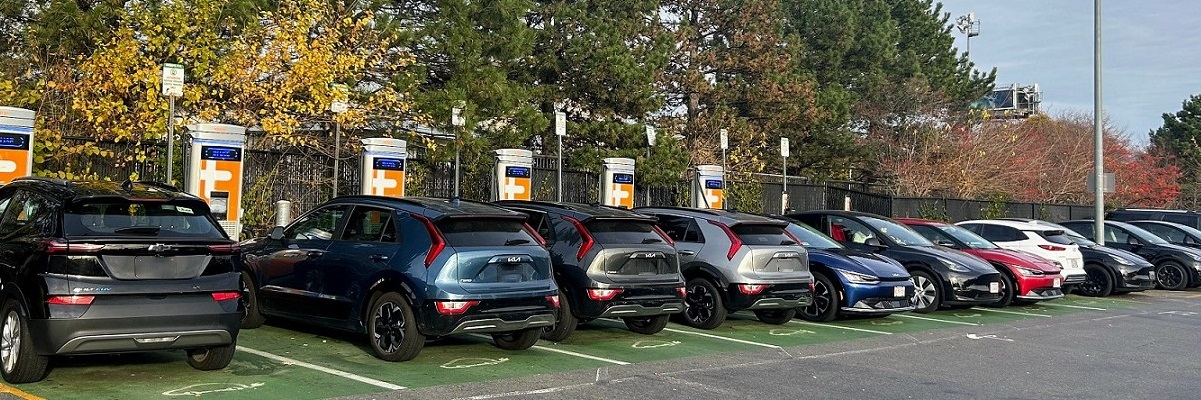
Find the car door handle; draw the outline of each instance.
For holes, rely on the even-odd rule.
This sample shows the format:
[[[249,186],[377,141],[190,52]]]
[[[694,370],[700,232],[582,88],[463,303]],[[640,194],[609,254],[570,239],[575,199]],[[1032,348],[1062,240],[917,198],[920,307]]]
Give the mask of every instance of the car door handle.
[[[327,251],[317,250],[311,250],[306,253],[306,255],[310,258],[315,258],[322,257],[326,252]]]
[[[695,251],[689,250],[680,250],[679,253],[680,255],[689,256],[693,256],[697,254]]]
[[[372,260],[378,262],[384,262],[388,261],[390,257],[386,255],[380,254],[375,254],[368,257]]]

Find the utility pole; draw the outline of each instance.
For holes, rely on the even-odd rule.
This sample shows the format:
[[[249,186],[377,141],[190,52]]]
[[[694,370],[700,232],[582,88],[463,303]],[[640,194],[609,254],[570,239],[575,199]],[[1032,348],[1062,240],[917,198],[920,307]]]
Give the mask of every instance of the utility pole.
[[[1094,196],[1095,205],[1094,216],[1094,239],[1097,243],[1104,244],[1104,200],[1105,186],[1103,147],[1102,112],[1102,63],[1101,54],[1102,50],[1101,27],[1101,0],[1094,0],[1094,124],[1093,131],[1095,151],[1094,168],[1095,189]]]
[[[451,119],[452,130],[454,130],[456,151],[454,169],[455,173],[454,180],[454,193],[453,197],[457,198],[461,197],[460,186],[461,174],[460,176],[461,153],[461,143],[460,132],[465,124],[465,119],[462,114],[466,104],[466,101],[458,101],[456,107],[452,108]]]

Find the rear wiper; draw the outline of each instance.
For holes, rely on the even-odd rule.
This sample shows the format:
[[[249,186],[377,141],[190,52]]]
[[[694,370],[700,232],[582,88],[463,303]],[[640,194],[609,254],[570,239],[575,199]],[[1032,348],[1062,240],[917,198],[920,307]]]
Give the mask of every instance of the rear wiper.
[[[662,243],[663,241],[659,239],[653,238],[646,238],[641,241],[641,244]]]
[[[531,243],[531,241],[526,239],[511,239],[506,241],[504,245],[507,246],[519,245],[524,244]]]
[[[797,242],[790,240],[784,240],[779,244],[782,245],[794,245],[798,244]]]
[[[135,226],[131,227],[124,227],[115,229],[113,233],[125,233],[148,234],[156,234],[161,231],[161,227],[151,226]]]

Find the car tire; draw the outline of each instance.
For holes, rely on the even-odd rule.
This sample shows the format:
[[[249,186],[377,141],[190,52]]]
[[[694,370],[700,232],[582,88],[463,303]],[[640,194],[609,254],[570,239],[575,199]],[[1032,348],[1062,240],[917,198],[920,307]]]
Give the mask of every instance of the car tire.
[[[1189,280],[1188,271],[1180,264],[1174,261],[1165,261],[1156,267],[1156,278],[1158,288],[1168,290],[1182,290],[1187,287]]]
[[[554,325],[544,328],[541,334],[541,338],[553,342],[558,342],[567,339],[577,328],[579,322],[573,314],[571,308],[568,298],[564,293],[560,292],[558,295],[560,300],[560,307],[557,320]]]
[[[542,333],[542,328],[534,328],[518,331],[492,334],[495,346],[505,350],[524,350],[528,349],[536,344]]]
[[[726,320],[728,312],[725,308],[721,294],[713,283],[704,278],[693,278],[686,283],[685,310],[679,314],[680,323],[694,328],[710,330],[719,326]]]
[[[661,332],[667,325],[670,315],[658,315],[660,316],[642,317],[627,317],[623,318],[625,324],[630,331],[641,334],[650,335]]]
[[[265,318],[261,313],[259,309],[257,293],[257,288],[254,284],[249,272],[244,271],[241,275],[241,281],[243,286],[244,302],[244,316],[240,325],[240,329],[252,329],[260,327],[265,323]]]
[[[28,316],[22,303],[15,299],[9,299],[4,302],[2,316],[0,320],[0,339],[2,343],[0,350],[0,374],[8,383],[25,383],[36,382],[44,379],[49,370],[49,357],[40,355],[35,352],[31,334],[29,329]]]
[[[798,307],[795,315],[807,321],[818,322],[828,322],[837,318],[841,301],[838,294],[837,287],[833,285],[832,281],[823,273],[814,273],[813,301],[809,306],[802,307]]]
[[[368,340],[375,356],[383,360],[392,362],[407,361],[416,357],[424,346],[425,338],[418,330],[415,316],[407,300],[397,292],[388,292],[374,295],[367,317]]]
[[[930,313],[938,310],[941,302],[942,296],[940,288],[940,281],[936,280],[932,275],[924,271],[916,270],[911,272],[911,280],[914,284],[915,290],[914,295],[911,299],[911,303],[915,306],[914,312],[919,313]]]
[[[1001,298],[993,302],[984,304],[989,307],[998,308],[1006,307],[1014,303],[1017,293],[1017,285],[1014,278],[1010,276],[1008,272],[998,271],[1000,278],[1000,290]]]
[[[234,356],[236,347],[235,342],[227,345],[203,348],[189,349],[186,351],[188,364],[195,369],[205,371],[218,370],[223,369],[229,365]]]
[[[763,310],[758,310],[754,311],[757,318],[761,322],[773,325],[782,325],[793,319],[796,314],[796,308],[789,308],[791,309]]]
[[[1081,283],[1076,287],[1076,291],[1083,296],[1096,297],[1103,297],[1108,296],[1114,293],[1114,280],[1112,276],[1105,267],[1093,264],[1087,264],[1085,270],[1087,275],[1085,281]]]

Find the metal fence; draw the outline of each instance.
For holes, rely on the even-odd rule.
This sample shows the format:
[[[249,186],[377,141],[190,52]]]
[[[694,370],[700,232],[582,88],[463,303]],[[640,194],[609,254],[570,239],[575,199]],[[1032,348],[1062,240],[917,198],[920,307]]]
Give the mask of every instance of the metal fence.
[[[952,221],[984,218],[1015,217],[1060,220],[1084,218],[1092,215],[1092,206],[931,198],[905,198],[865,191],[867,186],[813,184],[798,178],[789,177],[787,208],[794,210],[846,209],[898,217],[916,217]],[[276,200],[290,200],[293,205],[293,215],[297,215],[333,197],[333,159],[320,152],[246,150],[244,154],[243,224],[248,235],[261,233],[271,226]],[[93,151],[54,154],[38,165],[41,170],[70,171],[75,175],[102,179],[123,180],[135,174],[142,180],[165,180],[165,170],[161,162],[166,148],[160,143],[101,142],[69,137],[63,143],[72,146],[85,145]],[[780,213],[783,209],[783,181],[779,176],[754,174],[731,174],[727,187],[727,204],[732,208],[755,213]],[[450,198],[454,189],[454,169],[452,163],[410,157],[407,194]],[[693,184],[686,178],[668,185],[636,186],[635,206],[691,206]],[[600,177],[596,171],[563,171],[563,201],[592,203],[599,201]],[[536,200],[556,200],[558,196],[557,160],[552,156],[536,156],[532,176],[532,198]],[[487,201],[492,197],[493,178],[489,170],[463,171],[461,190],[463,199]],[[360,156],[341,157],[339,161],[338,195],[359,194],[361,168]],[[182,181],[183,165],[177,164],[175,182]],[[186,158],[181,148],[179,159]]]

